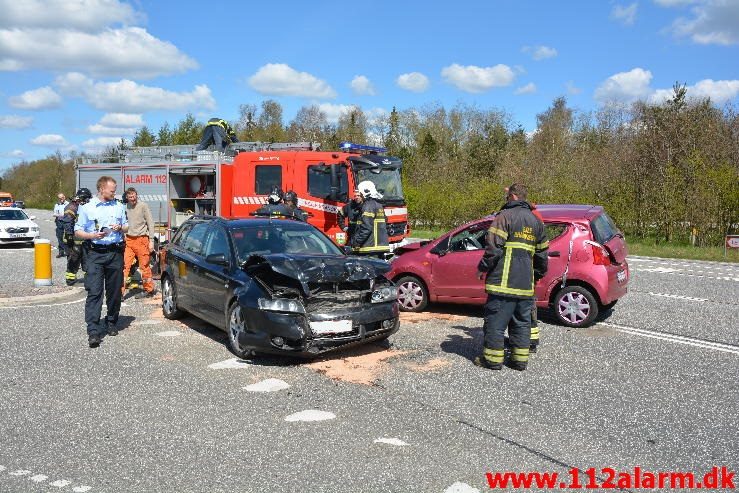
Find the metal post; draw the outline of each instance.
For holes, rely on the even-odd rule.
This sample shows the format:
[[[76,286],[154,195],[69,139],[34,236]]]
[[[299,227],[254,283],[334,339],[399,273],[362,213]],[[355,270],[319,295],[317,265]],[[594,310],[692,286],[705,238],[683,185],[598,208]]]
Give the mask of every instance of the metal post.
[[[52,270],[51,247],[51,242],[47,239],[38,239],[34,241],[34,285],[38,287],[41,286],[52,286]]]

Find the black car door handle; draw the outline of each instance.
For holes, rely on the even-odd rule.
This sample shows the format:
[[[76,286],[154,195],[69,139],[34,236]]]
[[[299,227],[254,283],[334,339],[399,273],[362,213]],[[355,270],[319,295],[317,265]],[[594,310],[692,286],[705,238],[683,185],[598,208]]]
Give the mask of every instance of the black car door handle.
[[[558,251],[549,251],[548,254],[549,257],[560,257],[560,252]]]

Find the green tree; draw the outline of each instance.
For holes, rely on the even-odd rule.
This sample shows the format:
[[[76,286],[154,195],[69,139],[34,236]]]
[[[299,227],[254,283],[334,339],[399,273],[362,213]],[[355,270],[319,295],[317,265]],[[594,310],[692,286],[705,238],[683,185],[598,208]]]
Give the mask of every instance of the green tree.
[[[197,144],[200,142],[202,135],[203,125],[199,124],[191,113],[188,113],[185,118],[178,123],[173,132],[173,145],[190,145]]]
[[[132,142],[132,146],[137,147],[145,147],[152,146],[154,143],[155,137],[148,128],[147,126],[142,126],[134,135]]]

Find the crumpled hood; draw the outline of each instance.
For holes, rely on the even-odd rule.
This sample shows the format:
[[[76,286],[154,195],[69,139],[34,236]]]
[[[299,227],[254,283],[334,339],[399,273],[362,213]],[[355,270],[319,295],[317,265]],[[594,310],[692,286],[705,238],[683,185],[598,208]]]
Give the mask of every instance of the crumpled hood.
[[[374,279],[381,276],[390,270],[390,265],[378,259],[362,258],[349,256],[284,254],[251,255],[247,260],[244,268],[248,271],[258,268],[266,263],[275,272],[299,281],[306,288],[309,283],[335,283]]]

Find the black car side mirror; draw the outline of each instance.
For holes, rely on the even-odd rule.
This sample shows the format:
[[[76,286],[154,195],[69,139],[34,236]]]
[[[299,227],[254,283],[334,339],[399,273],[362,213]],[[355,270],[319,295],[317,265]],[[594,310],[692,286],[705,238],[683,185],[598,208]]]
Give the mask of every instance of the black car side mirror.
[[[205,259],[207,263],[215,264],[216,265],[229,266],[229,261],[223,253],[218,253],[220,254],[216,254],[208,255]]]

